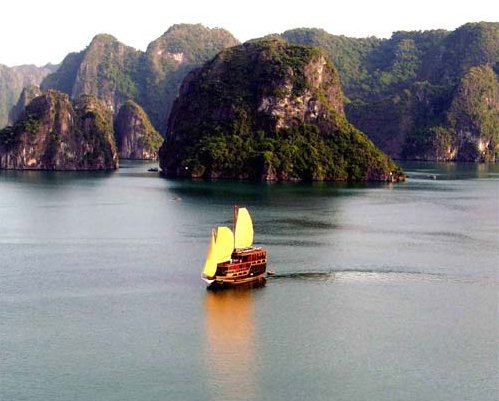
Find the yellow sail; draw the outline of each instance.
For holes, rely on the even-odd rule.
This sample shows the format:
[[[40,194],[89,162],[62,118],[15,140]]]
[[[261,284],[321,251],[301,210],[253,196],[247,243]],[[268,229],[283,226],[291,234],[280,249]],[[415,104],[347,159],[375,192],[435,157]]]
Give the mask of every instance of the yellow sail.
[[[245,208],[239,208],[237,214],[234,236],[235,240],[234,239],[236,249],[245,248],[251,247],[253,243],[253,226],[251,218],[247,209]]]
[[[211,238],[207,256],[202,274],[206,277],[210,278],[215,276],[216,271],[217,267],[217,251],[214,233],[212,231]]]
[[[218,227],[216,237],[216,259],[217,263],[221,263],[230,260],[232,253],[234,249],[234,236],[231,229],[227,227]]]

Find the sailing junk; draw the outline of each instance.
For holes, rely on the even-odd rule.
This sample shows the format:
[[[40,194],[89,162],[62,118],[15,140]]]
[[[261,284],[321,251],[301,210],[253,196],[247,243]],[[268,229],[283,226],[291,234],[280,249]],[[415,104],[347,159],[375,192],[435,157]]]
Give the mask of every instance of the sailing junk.
[[[247,283],[262,280],[266,274],[267,256],[267,251],[260,247],[253,247],[253,238],[254,234],[252,221],[247,208],[239,208],[236,206],[234,212],[234,232],[228,227],[218,227],[212,230],[208,252],[202,275],[203,280],[209,284],[232,285]]]

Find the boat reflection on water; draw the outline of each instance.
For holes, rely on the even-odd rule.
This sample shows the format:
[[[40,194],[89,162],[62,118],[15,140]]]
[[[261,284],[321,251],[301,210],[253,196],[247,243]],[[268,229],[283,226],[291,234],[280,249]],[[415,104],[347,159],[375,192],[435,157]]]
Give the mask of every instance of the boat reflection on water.
[[[241,286],[220,290],[208,290],[205,299],[205,325],[206,335],[205,352],[206,370],[209,376],[210,389],[219,400],[258,399],[258,386],[256,382],[257,378],[256,345],[254,321],[254,309],[253,300],[255,284],[248,284]],[[264,282],[258,286],[263,287]]]

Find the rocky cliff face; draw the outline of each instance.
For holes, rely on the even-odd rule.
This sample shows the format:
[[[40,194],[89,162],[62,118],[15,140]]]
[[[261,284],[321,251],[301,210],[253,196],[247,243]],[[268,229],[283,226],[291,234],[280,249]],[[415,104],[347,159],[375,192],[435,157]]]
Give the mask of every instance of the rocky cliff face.
[[[362,130],[384,151],[396,158],[431,160],[454,160],[461,161],[493,159],[489,150],[483,154],[483,149],[492,149],[487,140],[478,139],[477,130],[466,130],[475,139],[463,140],[462,129],[455,127],[452,118],[456,103],[460,102],[461,80],[476,67],[488,67],[495,72],[496,78],[499,71],[499,23],[480,22],[466,24],[451,32],[441,30],[418,32],[395,32],[391,38],[382,40],[374,38],[358,39],[332,35],[318,29],[298,29],[285,32],[281,36],[290,42],[317,46],[326,50],[330,58],[339,70],[347,99],[346,113],[350,121]],[[481,112],[469,116],[474,127],[483,125]],[[470,157],[471,150],[473,154],[482,153],[479,158]],[[479,94],[479,90],[471,95],[474,99]]]
[[[407,158],[425,160],[478,162],[495,161],[499,160],[499,80],[497,75],[489,65],[471,67],[461,79],[450,99],[450,105],[441,118],[441,122],[412,133],[406,139],[402,155]]]
[[[160,150],[160,165],[166,175],[171,176],[276,180],[370,180],[393,181],[403,178],[400,170],[359,131],[349,124],[345,117],[339,75],[324,52],[314,48],[288,44],[279,40],[265,40],[234,47],[221,52],[212,60],[186,77],[170,115],[167,138]]]
[[[63,60],[58,69],[44,78],[40,85],[41,91],[46,91],[53,89],[71,95],[73,92],[73,88],[79,69],[79,67],[85,55],[85,50],[80,52],[69,53]]]
[[[112,127],[112,115],[105,104],[93,97],[85,95],[80,97],[72,104],[67,95],[52,90],[45,94],[36,98],[26,107],[25,116],[14,125],[0,131],[0,169],[81,170],[116,169],[118,162]]]
[[[162,137],[153,127],[147,115],[139,105],[132,101],[127,101],[120,109],[114,124],[115,130],[115,134],[120,158],[131,159],[157,160],[159,148],[163,141]]]
[[[47,66],[39,67],[32,65],[24,65],[13,67],[9,67],[0,65],[0,128],[1,128],[14,121],[9,120],[9,114],[12,108],[16,103],[22,91],[23,87],[31,85],[39,85],[43,78],[56,69],[56,66],[48,64]]]
[[[224,49],[239,44],[232,34],[224,29],[216,28],[210,29],[198,24],[177,24],[168,29],[164,34],[149,44],[144,57],[144,65],[147,77],[144,90],[138,101],[145,109],[158,130],[165,132],[168,118],[173,103],[177,95],[182,81],[189,71],[198,67]]]
[[[487,66],[471,67],[461,81],[452,102],[447,118],[447,125],[453,132],[451,140],[456,153],[455,159],[466,161],[498,161],[499,157],[499,79],[491,67]],[[449,152],[449,159],[453,159],[453,154]]]
[[[123,44],[110,35],[103,34],[97,35],[83,52],[69,54],[64,60],[57,72],[46,77],[41,86],[42,90],[55,89],[66,93],[75,99],[82,94],[91,94],[103,100],[116,114],[121,106],[130,99],[141,105],[147,113],[157,130],[164,131],[169,112],[183,78],[192,69],[212,57],[221,50],[238,42],[228,31],[220,29],[211,29],[198,25],[181,24],[173,26],[159,38],[149,44],[146,52],[138,51]]]
[[[451,32],[443,30],[408,32],[395,32],[390,39],[367,38],[361,39],[332,35],[320,29],[296,29],[277,35],[291,43],[311,45],[322,48],[339,71],[346,101],[345,108],[348,119],[369,136],[377,146],[394,158],[434,160],[493,160],[494,140],[476,139],[477,130],[466,131],[453,125],[453,118],[459,98],[461,80],[476,67],[489,67],[497,78],[499,71],[499,22],[481,22],[466,24]],[[223,49],[237,44],[237,40],[228,32],[222,29],[209,29],[199,25],[182,24],[173,26],[149,45],[146,52],[137,51],[119,42],[110,35],[97,35],[85,51],[68,54],[58,70],[44,79],[41,88],[45,90],[52,88],[67,93],[74,99],[82,93],[90,93],[102,99],[117,112],[129,98],[141,105],[149,116],[153,124],[163,135],[166,131],[167,119],[181,82],[190,70],[199,66]],[[26,66],[11,68],[0,66],[0,128],[6,124],[9,110],[16,102],[23,86],[36,83],[36,67]],[[481,120],[483,113],[473,114],[473,126],[483,125]],[[462,140],[465,131],[474,136],[474,140]],[[46,66],[45,74],[54,66]],[[478,152],[481,156],[471,157]]]
[[[100,34],[95,36],[87,48],[78,56],[72,56],[63,62],[62,70],[47,78],[42,84],[42,89],[54,88],[68,93],[73,100],[84,94],[92,95],[104,101],[110,109],[117,112],[119,108],[126,100],[137,96],[138,90],[133,75],[140,61],[141,52],[123,44],[111,35]],[[63,72],[74,77],[73,82],[69,79],[64,79]]]
[[[24,112],[27,105],[35,98],[43,94],[38,86],[32,85],[27,85],[22,91],[16,104],[11,110],[9,114],[9,122],[14,123],[24,116]]]
[[[339,77],[336,70],[332,68],[325,54],[318,53],[302,65],[303,71],[296,72],[290,69],[280,77],[279,88],[268,93],[263,93],[257,110],[271,117],[275,124],[274,130],[290,128],[297,120],[306,123],[313,123],[322,120],[332,110],[344,116],[344,109]],[[321,93],[320,100],[316,93]],[[279,47],[279,42],[274,43]],[[297,74],[302,76],[297,79]]]

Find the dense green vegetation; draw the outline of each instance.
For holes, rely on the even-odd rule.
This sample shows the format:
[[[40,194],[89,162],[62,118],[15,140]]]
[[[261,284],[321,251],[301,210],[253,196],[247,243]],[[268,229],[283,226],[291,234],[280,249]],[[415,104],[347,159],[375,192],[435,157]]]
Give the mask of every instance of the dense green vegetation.
[[[112,37],[107,37],[103,45],[103,49],[94,56],[96,60],[87,61],[97,65],[96,87],[100,98],[104,98],[110,90],[115,91],[114,96],[122,101],[125,99],[134,98],[138,96],[138,89],[134,76],[137,66],[140,61],[140,53],[122,45],[117,40]],[[86,56],[89,57],[88,50]]]
[[[464,146],[461,152],[461,158],[468,161],[499,160],[499,80],[497,74],[488,66],[472,67],[463,78],[459,85],[447,116],[447,125],[465,142],[466,148],[471,148],[471,153],[465,151]]]
[[[323,86],[315,87],[311,84],[312,77],[319,72],[308,67],[321,58],[327,60],[319,49],[303,46],[285,44],[281,41],[265,40],[246,44],[223,51],[194,75],[186,84],[181,97],[175,103],[170,120],[169,135],[160,152],[161,165],[168,175],[221,178],[301,180],[349,180],[390,179],[390,172],[398,177],[400,170],[359,131],[347,122],[339,107],[334,107],[334,96],[341,97],[338,75],[330,63],[324,76],[330,78]],[[302,100],[305,95],[316,100],[324,111],[317,120],[290,117],[278,124],[271,111],[262,111],[261,105],[267,98],[288,103],[298,99]],[[304,105],[299,101],[291,113],[303,111]]]
[[[22,132],[22,127],[16,124],[16,126],[8,126],[0,130],[0,148],[8,150],[12,148],[18,141],[19,137]]]
[[[18,143],[21,134],[25,132],[33,134],[37,131],[40,126],[40,121],[36,116],[32,115],[28,115],[22,120],[18,122],[12,126],[8,126],[0,130],[0,148],[8,150],[10,149]]]
[[[314,46],[325,50],[330,56],[331,60],[342,76],[342,82],[343,88],[348,90],[359,87],[361,89],[360,81],[366,81],[368,77],[368,71],[365,64],[367,55],[383,41],[374,37],[362,39],[351,38],[344,36],[340,36],[332,35],[321,29],[312,29],[301,28],[287,31],[281,35],[274,35],[274,36],[281,37],[291,43],[296,43]]]
[[[473,67],[487,66],[494,71],[496,78],[499,70],[499,23],[468,23],[452,32],[442,30],[419,32],[396,32],[387,41],[374,38],[358,39],[332,35],[318,29],[297,29],[283,33],[281,37],[290,42],[317,46],[327,51],[340,74],[346,99],[346,112],[350,120],[387,152],[396,157],[470,160],[459,148],[463,142],[463,130],[455,129],[452,120],[457,110],[456,99],[463,80]],[[490,126],[490,118],[478,110],[462,111],[476,121],[470,125],[473,141],[464,141],[480,153],[479,160],[494,160],[494,150],[489,150],[484,153],[478,149],[478,142],[491,142],[493,134],[490,130],[475,129],[487,120],[484,124]],[[490,73],[487,79],[480,80],[469,94],[473,99],[492,85],[494,79]],[[489,114],[499,113],[497,104],[490,107]]]

